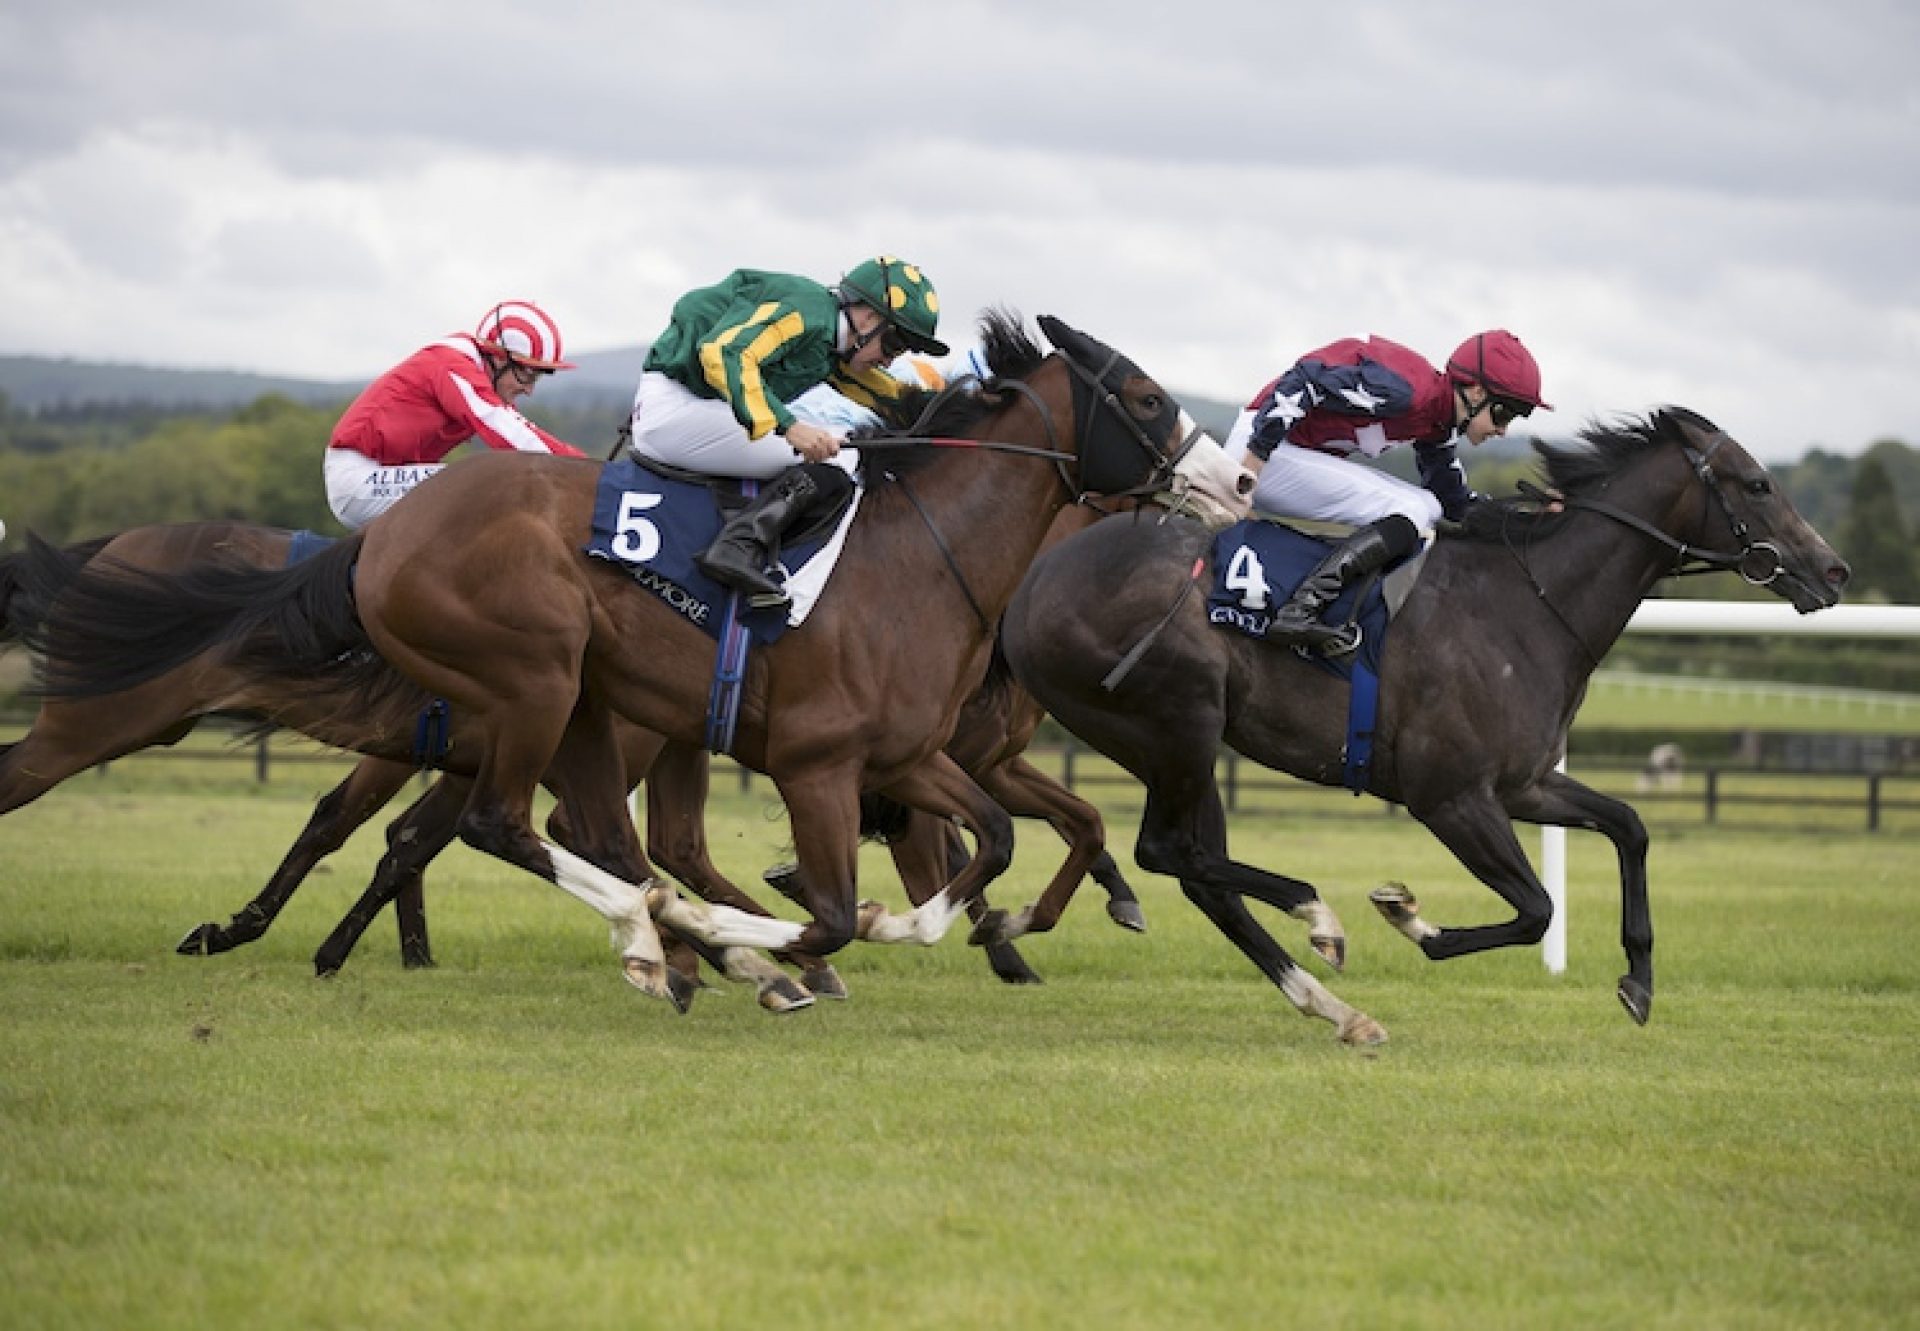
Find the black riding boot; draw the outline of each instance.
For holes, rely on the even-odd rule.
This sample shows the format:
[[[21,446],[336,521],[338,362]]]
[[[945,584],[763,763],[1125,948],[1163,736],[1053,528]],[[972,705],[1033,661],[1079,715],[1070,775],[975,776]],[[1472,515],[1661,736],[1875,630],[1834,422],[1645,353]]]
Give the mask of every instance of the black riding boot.
[[[836,504],[853,483],[844,472],[830,464],[800,464],[771,479],[747,505],[729,517],[709,548],[694,559],[701,571],[723,585],[740,590],[754,608],[786,604],[789,598],[784,586],[769,571],[778,557],[782,535],[800,527],[810,514]]]
[[[1308,574],[1276,614],[1266,636],[1271,640],[1298,644],[1333,655],[1352,650],[1358,643],[1357,625],[1334,626],[1322,622],[1320,617],[1352,581],[1378,570],[1404,555],[1411,554],[1418,544],[1418,532],[1407,518],[1396,514],[1359,529],[1343,540]]]

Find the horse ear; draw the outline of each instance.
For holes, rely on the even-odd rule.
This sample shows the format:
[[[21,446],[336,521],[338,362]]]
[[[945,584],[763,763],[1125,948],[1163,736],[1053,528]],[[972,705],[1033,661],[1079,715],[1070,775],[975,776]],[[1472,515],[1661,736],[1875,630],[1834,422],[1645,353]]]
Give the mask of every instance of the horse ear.
[[[1067,342],[1082,335],[1052,315],[1039,315],[1036,321],[1051,345],[1057,350],[1065,351]]]
[[[1671,405],[1660,409],[1657,414],[1676,427],[1681,434],[1699,447],[1704,447],[1715,437],[1724,433],[1712,421],[1684,407]]]

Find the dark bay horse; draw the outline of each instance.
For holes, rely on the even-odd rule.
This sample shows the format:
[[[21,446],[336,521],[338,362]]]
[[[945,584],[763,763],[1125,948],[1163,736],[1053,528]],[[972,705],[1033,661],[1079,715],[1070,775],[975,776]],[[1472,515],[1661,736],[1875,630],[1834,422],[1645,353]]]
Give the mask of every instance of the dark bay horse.
[[[0,755],[0,815],[18,808],[78,771],[147,746],[176,742],[208,711],[263,699],[232,694],[234,683],[210,663],[177,669],[136,689],[103,697],[47,700],[26,738]],[[1108,913],[1128,928],[1143,928],[1136,899],[1104,849],[1104,830],[1096,811],[1017,757],[1038,724],[1038,708],[1004,677],[969,700],[949,749],[1014,814],[1046,818],[1062,830],[1071,850],[1061,875],[1090,870],[1112,895]],[[324,797],[261,892],[224,924],[206,922],[189,931],[176,950],[193,957],[219,954],[261,938],[316,864],[337,849],[411,780],[417,768],[407,761],[369,757]],[[703,809],[708,780],[706,755],[619,723],[623,761],[631,781],[647,778],[647,854],[656,864],[706,900],[758,910],[713,864],[707,853]],[[238,521],[147,526],[67,549],[77,566],[97,556],[134,568],[159,572],[217,559],[275,569],[285,565],[293,533]],[[951,877],[947,825],[922,815],[888,839],[911,901],[928,900]],[[416,872],[396,897],[403,962],[410,966],[432,965],[420,878]],[[388,835],[450,840],[458,798],[425,798]],[[735,957],[736,978],[757,983],[763,1005],[782,1012],[805,1004],[805,994]],[[315,957],[322,974],[337,972],[367,922],[349,917]],[[1038,978],[1010,942],[984,948],[992,970],[1009,983],[1035,982]],[[18,556],[0,557],[0,642],[12,637],[9,604]],[[830,966],[805,965],[807,990],[843,993]],[[1055,530],[1078,530],[1088,509],[1063,511]],[[457,721],[450,738],[455,756],[472,747]],[[410,744],[410,728],[381,742],[388,751]],[[431,826],[435,815],[445,815],[448,828]]]
[[[824,957],[854,938],[934,943],[1011,857],[1009,817],[940,749],[986,659],[992,628],[1059,508],[1083,494],[1159,487],[1189,424],[1175,401],[1128,360],[1056,321],[1041,321],[1060,354],[1044,357],[1013,318],[991,313],[982,324],[993,379],[976,395],[954,398],[929,431],[979,447],[935,450],[881,471],[849,536],[839,571],[807,626],[756,656],[735,746],[742,761],[773,776],[789,811],[813,920],[804,927],[695,904],[646,883],[645,862],[626,809],[613,717],[690,745],[702,739],[712,642],[624,576],[581,555],[599,469],[569,460],[491,453],[442,472],[361,533],[291,571],[205,569],[170,577],[84,569],[27,629],[54,697],[125,690],[224,643],[225,669],[334,692],[345,682],[362,702],[330,719],[325,739],[352,748],[365,718],[400,694],[444,697],[480,729],[475,781],[457,825],[463,840],[573,892],[611,922],[628,978],[647,993],[668,996],[655,919],[709,946],[782,947]],[[855,900],[859,793],[867,788],[968,826],[978,851],[953,883],[904,917]],[[544,772],[566,805],[579,854],[538,838],[529,822],[532,792]],[[412,871],[412,846],[391,849],[396,875]]]
[[[1647,831],[1633,809],[1554,770],[1590,675],[1656,581],[1679,572],[1732,568],[1809,612],[1837,603],[1850,570],[1740,445],[1698,415],[1670,407],[1629,428],[1590,427],[1575,444],[1535,443],[1564,511],[1505,502],[1476,509],[1465,532],[1437,540],[1385,643],[1369,793],[1402,804],[1516,912],[1502,924],[1440,928],[1421,918],[1414,895],[1393,884],[1372,894],[1383,915],[1434,960],[1541,939],[1552,907],[1513,831],[1512,821],[1595,829],[1615,845],[1621,869],[1626,974],[1617,992],[1635,1022],[1647,1021],[1653,998],[1652,931],[1646,888]],[[1291,652],[1209,625],[1203,597],[1194,597],[1112,692],[1101,680],[1167,611],[1198,558],[1210,557],[1210,535],[1194,526],[1144,524],[1120,516],[1100,523],[1039,559],[1005,616],[1002,644],[1017,677],[1062,724],[1143,781],[1148,795],[1135,853],[1141,867],[1178,878],[1186,895],[1303,1013],[1329,1020],[1346,1042],[1379,1042],[1386,1032],[1295,964],[1246,909],[1247,896],[1326,927],[1330,914],[1310,884],[1231,860],[1213,765],[1221,742],[1259,763],[1328,786],[1342,783],[1349,685]]]

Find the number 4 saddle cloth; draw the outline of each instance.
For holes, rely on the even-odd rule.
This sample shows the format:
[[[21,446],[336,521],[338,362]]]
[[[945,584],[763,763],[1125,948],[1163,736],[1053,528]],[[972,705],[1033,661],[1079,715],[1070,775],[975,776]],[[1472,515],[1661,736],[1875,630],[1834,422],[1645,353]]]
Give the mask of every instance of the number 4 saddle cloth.
[[[668,606],[718,640],[729,590],[702,574],[692,560],[714,540],[724,519],[711,481],[688,481],[666,476],[624,456],[604,466],[596,491],[592,530],[583,552],[619,567]],[[803,532],[782,546],[778,556],[791,600],[788,606],[742,611],[740,618],[755,642],[765,645],[805,621],[841,552],[862,492],[856,488],[852,501],[832,526],[818,533]]]
[[[1214,579],[1208,599],[1209,622],[1264,640],[1278,609],[1302,580],[1333,549],[1330,542],[1276,521],[1250,518],[1224,530],[1215,539],[1213,551]],[[1384,578],[1365,578],[1347,587],[1321,618],[1333,625],[1356,621],[1363,632],[1356,652],[1331,657],[1302,651],[1304,658],[1343,678],[1350,678],[1357,663],[1377,673],[1390,615],[1404,599],[1425,559],[1425,550],[1389,570]]]

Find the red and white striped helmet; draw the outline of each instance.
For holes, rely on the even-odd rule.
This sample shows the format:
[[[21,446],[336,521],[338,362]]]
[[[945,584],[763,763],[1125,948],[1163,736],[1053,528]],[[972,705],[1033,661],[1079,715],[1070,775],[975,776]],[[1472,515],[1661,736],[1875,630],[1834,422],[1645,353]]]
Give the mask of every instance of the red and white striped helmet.
[[[549,371],[575,368],[563,359],[561,334],[555,322],[538,306],[526,301],[508,301],[495,305],[483,318],[475,331],[475,339],[484,348],[506,356],[517,363]]]

